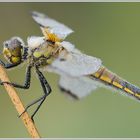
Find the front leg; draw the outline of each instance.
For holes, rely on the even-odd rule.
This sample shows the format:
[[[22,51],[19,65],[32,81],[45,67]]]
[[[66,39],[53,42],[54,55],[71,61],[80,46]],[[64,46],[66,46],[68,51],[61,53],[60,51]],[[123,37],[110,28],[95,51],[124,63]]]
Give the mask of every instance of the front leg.
[[[4,68],[9,69],[17,66],[18,64],[19,66],[19,63],[15,64],[9,63],[5,64],[1,59],[0,62],[0,63]]]
[[[33,67],[29,66],[28,65],[26,72],[26,78],[24,84],[25,85],[20,85],[15,83],[3,82],[0,83],[0,85],[2,85],[6,83],[7,84],[9,84],[17,88],[28,89],[30,87],[31,75],[31,68]]]

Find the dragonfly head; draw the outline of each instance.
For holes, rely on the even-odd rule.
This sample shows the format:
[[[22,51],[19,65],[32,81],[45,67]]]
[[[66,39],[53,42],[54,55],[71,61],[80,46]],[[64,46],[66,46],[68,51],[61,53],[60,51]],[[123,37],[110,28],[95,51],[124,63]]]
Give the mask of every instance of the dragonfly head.
[[[24,44],[21,38],[17,37],[12,37],[11,39],[4,42],[3,45],[3,54],[6,59],[11,63],[16,64],[20,64],[21,62],[22,57],[22,53],[24,45]]]

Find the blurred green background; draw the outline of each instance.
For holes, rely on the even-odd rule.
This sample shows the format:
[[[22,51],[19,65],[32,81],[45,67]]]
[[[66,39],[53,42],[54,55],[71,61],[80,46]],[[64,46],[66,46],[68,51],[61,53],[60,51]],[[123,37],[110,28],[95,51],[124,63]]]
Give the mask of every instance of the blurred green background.
[[[77,48],[81,50],[85,53],[102,59],[104,65],[117,74],[126,79],[130,82],[139,86],[140,86],[140,7],[140,3],[0,3],[0,42],[1,46],[0,50],[2,50],[2,42],[13,36],[19,36],[24,39],[25,43],[27,37],[33,35],[42,36],[41,32],[37,24],[32,19],[29,12],[33,10],[40,11],[57,20],[67,25],[73,29],[76,32],[66,39],[75,44]],[[102,88],[94,91],[94,93],[80,101],[72,101],[66,98],[58,89],[57,84],[59,78],[57,75],[50,73],[46,73],[45,75],[51,85],[53,90],[51,95],[47,99],[35,117],[35,122],[42,137],[77,137],[122,137],[140,137],[140,103],[128,97],[122,96],[117,92]],[[21,120],[17,117],[18,115],[15,109],[3,87],[0,87],[0,137],[17,137],[15,138],[24,137],[29,137],[29,136]],[[42,95],[42,90],[38,81],[33,71],[31,88],[28,90],[17,90],[21,98],[25,105]],[[11,70],[7,72],[11,80],[19,83],[23,83],[24,79],[26,65]],[[33,108],[28,112],[30,113],[36,108]]]

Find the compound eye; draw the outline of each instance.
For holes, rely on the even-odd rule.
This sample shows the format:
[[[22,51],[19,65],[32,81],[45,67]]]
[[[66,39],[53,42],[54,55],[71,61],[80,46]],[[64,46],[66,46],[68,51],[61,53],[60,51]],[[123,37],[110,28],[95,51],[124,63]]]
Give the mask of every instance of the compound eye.
[[[9,47],[9,46],[8,42],[4,42],[4,47]]]

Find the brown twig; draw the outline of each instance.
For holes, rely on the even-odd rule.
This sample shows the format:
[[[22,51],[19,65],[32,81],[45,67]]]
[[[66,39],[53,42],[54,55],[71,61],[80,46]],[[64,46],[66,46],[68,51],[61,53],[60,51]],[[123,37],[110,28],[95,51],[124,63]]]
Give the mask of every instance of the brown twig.
[[[15,90],[13,87],[13,86],[6,84],[4,84],[4,86],[13,103],[19,114],[20,115],[25,109],[22,103]],[[35,125],[31,119],[27,112],[25,112],[21,117],[22,120],[24,124],[32,138],[40,138],[40,136],[35,126]],[[3,81],[10,82],[10,81],[3,67],[0,64],[0,77],[1,81]]]

